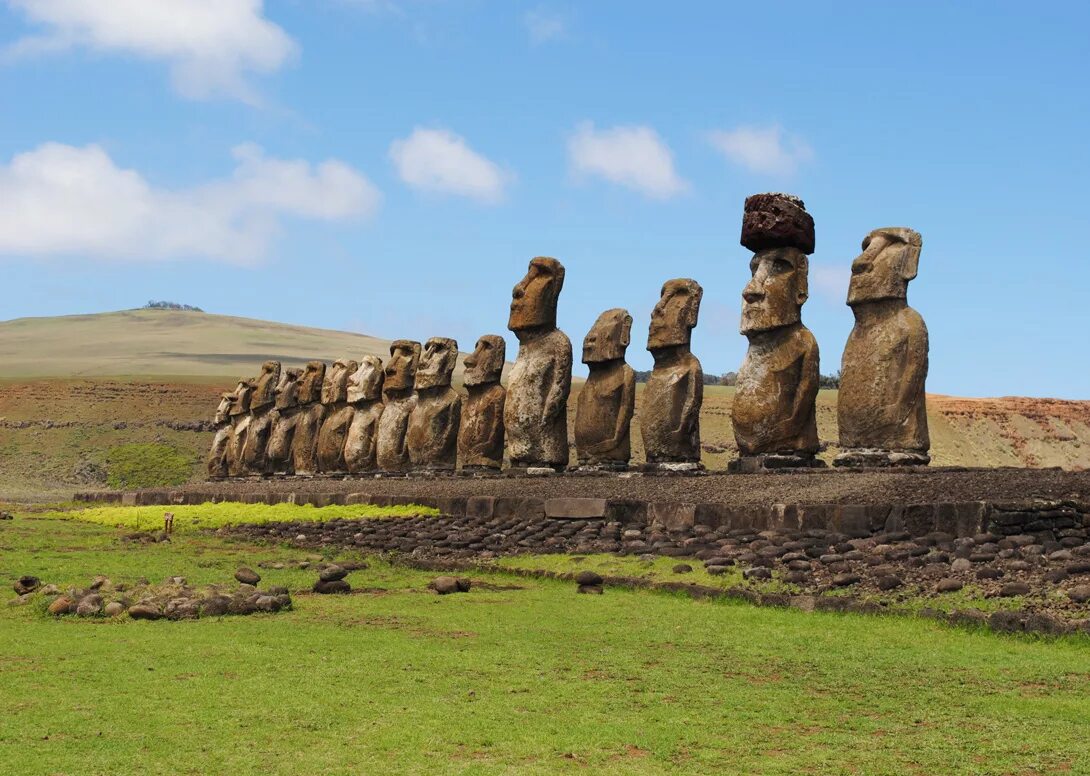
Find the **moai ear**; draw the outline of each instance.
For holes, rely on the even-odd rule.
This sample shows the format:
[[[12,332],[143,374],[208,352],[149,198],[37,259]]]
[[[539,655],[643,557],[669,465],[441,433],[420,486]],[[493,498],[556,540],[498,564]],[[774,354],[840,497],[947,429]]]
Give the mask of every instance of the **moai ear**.
[[[631,315],[626,313],[622,321],[621,328],[620,344],[623,348],[627,348],[631,343],[631,330],[633,322],[633,319]]]
[[[686,311],[687,325],[690,329],[697,327],[700,306],[703,292],[702,288],[694,282],[693,287],[689,291],[689,298]]]
[[[796,304],[801,307],[808,299],[808,259],[805,254],[801,254],[801,258],[798,262],[796,268]]]
[[[900,269],[901,278],[907,282],[917,278],[919,259],[922,246],[909,243],[903,244],[903,250],[901,258]]]

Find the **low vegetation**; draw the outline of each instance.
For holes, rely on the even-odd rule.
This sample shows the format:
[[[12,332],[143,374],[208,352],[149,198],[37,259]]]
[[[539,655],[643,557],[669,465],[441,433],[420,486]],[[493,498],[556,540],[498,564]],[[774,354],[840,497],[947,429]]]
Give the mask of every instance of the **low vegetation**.
[[[113,489],[132,489],[178,485],[185,483],[190,479],[196,461],[191,453],[168,445],[152,443],[134,443],[120,445],[109,450],[106,456],[106,484]]]

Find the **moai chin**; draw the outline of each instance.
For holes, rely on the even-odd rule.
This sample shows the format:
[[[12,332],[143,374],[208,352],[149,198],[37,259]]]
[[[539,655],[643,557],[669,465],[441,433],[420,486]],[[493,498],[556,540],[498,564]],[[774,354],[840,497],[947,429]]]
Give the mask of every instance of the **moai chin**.
[[[458,454],[463,470],[499,470],[502,466],[505,440],[504,409],[507,391],[500,383],[506,352],[506,342],[499,335],[484,335],[477,341],[474,351],[464,359],[464,371],[463,380],[467,393],[462,409],[458,441]]]
[[[360,360],[358,369],[349,377],[347,398],[353,412],[344,447],[344,456],[346,468],[350,473],[355,474],[373,470],[376,465],[376,445],[378,424],[384,409],[382,394],[384,375],[381,359],[372,355],[365,355]]]
[[[801,199],[787,194],[758,194],[745,199],[741,244],[755,252],[750,263],[752,277],[744,289],[740,332],[749,339],[749,348],[738,374],[732,417],[740,459],[731,463],[731,470],[744,472],[770,468],[823,466],[815,457],[819,447],[816,420],[816,399],[819,386],[819,350],[813,334],[801,323],[801,308],[808,297],[808,254],[814,250],[814,224]]]
[[[634,412],[635,390],[635,372],[625,361],[625,354],[631,340],[632,317],[627,310],[616,308],[602,313],[584,339],[582,361],[589,369],[589,375],[578,396],[574,431],[579,469],[585,470],[626,470],[631,457],[630,428]]]
[[[250,414],[250,407],[255,385],[252,380],[243,379],[239,381],[233,393],[235,397],[228,411],[231,422],[232,430],[228,445],[228,474],[233,477],[240,477],[247,473],[244,465],[243,454],[252,418]]]
[[[266,450],[266,461],[267,471],[272,474],[287,474],[292,472],[292,449],[296,422],[299,414],[298,395],[303,372],[299,369],[288,369],[283,371],[277,387],[270,438]]]
[[[916,276],[923,241],[919,233],[902,226],[872,230],[863,241],[862,252],[853,262],[847,301],[856,319],[843,354],[838,403],[839,444],[842,450],[833,463],[837,466],[927,465],[930,461],[925,385],[928,368],[928,331],[920,314],[907,305],[907,286]]]
[[[516,360],[510,374],[504,411],[507,445],[511,466],[517,468],[562,470],[568,463],[567,405],[571,384],[572,350],[569,338],[556,327],[557,302],[563,286],[565,271],[563,265],[554,258],[538,257],[530,261],[527,275],[513,288],[508,327],[518,338],[520,345]]]
[[[425,344],[415,377],[416,402],[410,413],[407,435],[407,447],[413,468],[420,471],[454,471],[457,463],[457,441],[461,410],[461,397],[450,385],[458,354],[458,342],[449,338],[431,338]]]
[[[210,479],[221,479],[227,477],[229,473],[228,462],[228,451],[232,430],[230,419],[230,409],[237,399],[236,395],[232,393],[222,393],[219,404],[215,413],[213,423],[214,436],[207,459],[207,474]]]
[[[648,469],[668,471],[695,471],[701,469],[700,428],[699,416],[703,397],[703,372],[700,362],[691,352],[691,331],[697,325],[702,293],[702,287],[693,279],[672,279],[662,286],[659,300],[652,312],[647,347],[654,359],[654,367],[643,394],[640,413],[641,429]]]
[[[346,359],[338,359],[333,364],[323,381],[322,392],[323,418],[318,435],[316,452],[318,463],[318,470],[323,473],[344,473],[346,469],[344,451],[349,427],[354,415],[354,408],[348,404],[348,380],[358,367],[357,361]]]
[[[268,464],[266,455],[272,428],[276,415],[275,408],[276,392],[281,376],[281,365],[279,361],[270,360],[263,363],[261,373],[254,382],[255,386],[250,404],[251,419],[249,428],[242,451],[242,467],[249,475],[261,475],[268,473]]]
[[[407,447],[407,436],[409,417],[416,400],[413,388],[421,351],[420,342],[405,340],[395,340],[390,347],[390,357],[386,365],[383,392],[385,407],[379,419],[376,446],[376,467],[383,472],[402,472],[411,465]]]
[[[292,448],[292,460],[293,470],[296,475],[312,476],[318,472],[317,448],[318,436],[326,408],[322,401],[322,390],[325,382],[326,366],[322,361],[310,361],[305,366],[298,390],[298,399],[299,409],[296,417]]]

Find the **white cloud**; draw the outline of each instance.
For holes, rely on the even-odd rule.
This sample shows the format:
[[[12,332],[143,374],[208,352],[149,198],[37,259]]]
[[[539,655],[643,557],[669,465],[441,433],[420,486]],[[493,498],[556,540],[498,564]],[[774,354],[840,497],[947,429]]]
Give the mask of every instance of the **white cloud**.
[[[297,51],[297,46],[282,28],[265,18],[262,0],[6,0],[9,6],[21,11],[32,22],[46,28],[41,35],[21,38],[5,50],[8,57],[68,50],[79,47],[104,52],[118,52],[168,62],[176,89],[185,97],[197,99],[226,95],[253,103],[259,100],[246,78],[251,74],[267,74],[280,69]]]
[[[730,131],[718,130],[708,133],[709,142],[730,161],[753,172],[786,176],[795,173],[800,166],[813,158],[813,150],[802,138],[785,132],[779,125],[766,127],[742,126]]]
[[[395,140],[390,146],[389,153],[400,177],[410,187],[422,190],[463,196],[487,203],[495,203],[502,200],[510,175],[493,162],[471,149],[463,138],[445,129],[428,129],[417,127],[407,138]]]
[[[675,171],[672,152],[652,128],[644,126],[621,126],[598,131],[589,121],[581,124],[569,139],[568,148],[570,169],[577,176],[588,175],[601,177],[607,180],[636,190],[651,198],[666,199],[685,191],[689,186]]]
[[[101,147],[47,143],[12,158],[10,164],[0,166],[0,254],[39,257],[58,255],[114,260],[159,261],[188,258],[205,258],[235,263],[251,263],[262,259],[279,230],[282,217],[335,221],[370,215],[377,207],[382,196],[366,177],[341,161],[330,160],[314,166],[304,160],[283,160],[266,157],[260,147],[248,143],[232,149],[237,165],[230,177],[183,189],[154,188],[138,171],[119,167]]]
[[[541,8],[528,11],[523,15],[523,22],[530,36],[531,42],[536,45],[564,37],[566,33],[566,21],[560,16]]]

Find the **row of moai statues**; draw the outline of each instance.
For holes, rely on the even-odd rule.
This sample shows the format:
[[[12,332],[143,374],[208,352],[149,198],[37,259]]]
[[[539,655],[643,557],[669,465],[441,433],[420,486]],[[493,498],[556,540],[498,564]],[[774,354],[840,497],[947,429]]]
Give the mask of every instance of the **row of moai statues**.
[[[506,389],[501,383],[506,346],[500,335],[483,335],[464,363],[465,397],[451,386],[459,348],[452,338],[393,342],[385,369],[377,357],[338,360],[328,369],[318,361],[282,372],[279,362],[267,361],[257,379],[240,381],[235,391],[222,396],[207,470],[212,478],[268,474],[352,474],[374,472],[500,470],[506,457],[511,468],[532,473],[565,469],[570,459],[567,414],[573,360],[570,340],[555,324],[565,271],[557,259],[537,256],[513,291],[508,326],[520,343]],[[741,332],[750,343],[739,373],[731,418],[740,455],[730,468],[736,471],[820,466],[815,404],[820,379],[818,344],[800,318],[808,293],[808,255],[814,251],[814,222],[800,199],[787,194],[759,194],[745,200],[741,243],[754,252],[743,298]],[[917,232],[899,227],[872,230],[853,264],[848,301],[857,319],[843,355],[838,406],[841,451],[834,463],[843,466],[923,465],[930,461],[924,389],[929,345],[924,321],[906,302],[907,283],[916,276],[922,242]],[[655,364],[644,391],[639,421],[648,470],[684,472],[700,470],[700,416],[704,382],[701,364],[691,351],[691,334],[697,323],[703,290],[695,280],[667,280],[651,316],[647,344]],[[583,342],[582,361],[590,371],[577,402],[573,432],[579,470],[620,472],[630,467],[636,374],[625,361],[633,320],[627,311],[616,307],[601,314]]]

